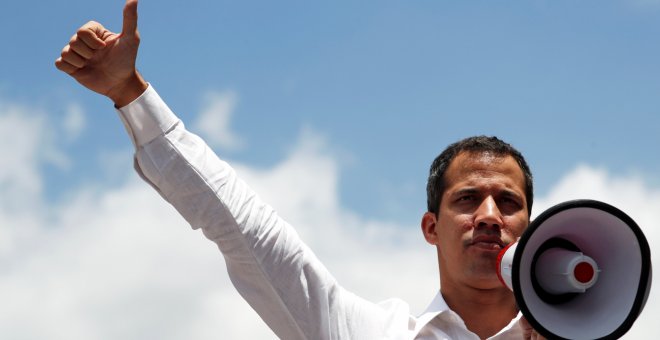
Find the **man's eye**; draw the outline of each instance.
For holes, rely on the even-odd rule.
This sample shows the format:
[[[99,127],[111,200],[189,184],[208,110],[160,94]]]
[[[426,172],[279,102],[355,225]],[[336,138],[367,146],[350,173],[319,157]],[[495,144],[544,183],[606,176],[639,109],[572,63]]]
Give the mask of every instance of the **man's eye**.
[[[503,201],[503,203],[511,205],[519,206],[521,205],[519,201],[513,198],[504,198]]]
[[[458,201],[472,201],[476,199],[477,198],[473,195],[463,195],[465,196],[460,196],[458,199]]]

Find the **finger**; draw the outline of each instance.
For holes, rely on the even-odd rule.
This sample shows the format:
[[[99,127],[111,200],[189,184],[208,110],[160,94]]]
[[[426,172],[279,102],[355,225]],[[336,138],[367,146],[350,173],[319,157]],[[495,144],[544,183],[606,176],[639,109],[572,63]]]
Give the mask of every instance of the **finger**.
[[[104,47],[106,44],[105,40],[113,33],[109,31],[103,26],[99,23],[91,21],[81,27],[76,33],[79,38],[92,49],[98,49]]]
[[[86,59],[81,56],[74,51],[73,51],[69,45],[66,45],[62,51],[61,56],[62,61],[63,61],[74,66],[78,68],[80,68],[84,67],[86,63]]]
[[[80,69],[78,68],[73,65],[66,62],[60,57],[55,62],[55,67],[61,71],[70,75]]]
[[[72,50],[85,59],[89,59],[93,57],[94,53],[94,50],[88,46],[85,42],[76,35],[69,43],[70,49]]]
[[[523,332],[523,339],[528,340],[533,340],[534,338],[534,333],[533,329],[525,317],[523,317],[519,319],[519,324]]]
[[[137,35],[137,24],[138,16],[137,12],[138,0],[127,0],[123,12],[123,20],[122,35],[127,36]]]

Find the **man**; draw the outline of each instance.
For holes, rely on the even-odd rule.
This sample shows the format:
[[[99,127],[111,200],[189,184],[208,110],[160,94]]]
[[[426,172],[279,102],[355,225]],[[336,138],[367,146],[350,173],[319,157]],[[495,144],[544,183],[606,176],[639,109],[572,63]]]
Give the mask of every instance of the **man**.
[[[139,43],[137,27],[137,0],[126,0],[122,34],[111,33],[98,23],[90,22],[80,28],[65,47],[55,63],[57,68],[70,75],[84,86],[112,99],[136,147],[135,162],[137,172],[178,210],[194,229],[201,228],[205,236],[216,243],[224,255],[230,276],[237,289],[276,334],[284,339],[535,339],[539,336],[520,317],[512,293],[499,283],[494,270],[494,261],[500,249],[518,238],[528,223],[532,200],[531,174],[522,156],[513,148],[496,138],[480,137],[470,138],[448,147],[433,163],[428,186],[428,212],[423,216],[421,226],[426,240],[437,248],[441,285],[440,293],[420,317],[411,316],[408,305],[398,299],[379,304],[368,302],[343,289],[309,249],[299,239],[294,230],[237,177],[232,168],[216,156],[201,139],[189,132],[137,71],[135,66]]]

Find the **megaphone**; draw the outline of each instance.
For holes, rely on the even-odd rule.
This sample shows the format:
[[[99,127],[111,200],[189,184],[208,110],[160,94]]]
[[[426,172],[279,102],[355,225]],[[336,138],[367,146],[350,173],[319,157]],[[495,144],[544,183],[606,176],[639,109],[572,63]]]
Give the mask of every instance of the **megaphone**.
[[[500,280],[513,291],[518,307],[531,326],[540,334],[550,339],[617,339],[629,330],[643,309],[649,294],[652,278],[652,270],[649,244],[639,226],[624,212],[608,204],[593,200],[573,200],[556,205],[539,215],[528,227],[517,242],[511,244],[500,252],[497,263],[497,270]]]

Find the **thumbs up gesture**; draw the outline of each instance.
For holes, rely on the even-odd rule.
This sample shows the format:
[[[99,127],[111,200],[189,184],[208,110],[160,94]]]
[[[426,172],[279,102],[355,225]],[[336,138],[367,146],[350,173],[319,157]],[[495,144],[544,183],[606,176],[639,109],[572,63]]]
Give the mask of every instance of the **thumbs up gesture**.
[[[123,12],[123,25],[121,33],[114,33],[108,30],[100,23],[91,21],[82,26],[73,36],[63,49],[61,55],[55,62],[55,66],[60,70],[68,74],[84,86],[93,91],[109,97],[118,108],[131,102],[147,89],[147,85],[135,67],[140,38],[137,28],[137,0],[127,0]]]

